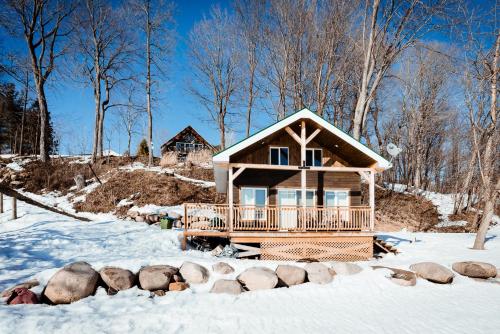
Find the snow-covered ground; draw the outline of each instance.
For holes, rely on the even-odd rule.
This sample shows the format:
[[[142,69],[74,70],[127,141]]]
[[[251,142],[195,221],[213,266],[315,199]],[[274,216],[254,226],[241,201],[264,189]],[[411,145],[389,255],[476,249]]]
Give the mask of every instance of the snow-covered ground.
[[[420,279],[415,287],[401,287],[389,281],[385,270],[371,270],[370,265],[386,265],[404,269],[418,261],[434,261],[451,268],[452,262],[466,260],[481,260],[500,266],[500,227],[494,227],[488,235],[487,250],[477,251],[469,249],[475,236],[470,234],[392,233],[382,235],[402,252],[398,255],[388,255],[382,259],[359,263],[365,270],[354,276],[336,276],[333,283],[326,285],[304,284],[296,287],[244,293],[238,296],[208,294],[214,280],[221,277],[213,273],[208,284],[196,285],[184,292],[170,292],[164,297],[149,298],[149,293],[134,288],[108,297],[101,288],[96,295],[71,304],[55,306],[35,305],[0,306],[0,333],[110,333],[121,332],[230,333],[322,333],[326,332],[357,333],[391,332],[402,333],[476,333],[497,332],[500,327],[500,285],[457,276],[452,285],[439,285]],[[112,220],[107,216],[89,223],[74,220],[30,206],[20,202],[18,206],[19,219],[10,222],[10,199],[5,202],[6,212],[0,215],[0,290],[27,279],[38,278],[43,285],[61,267],[71,262],[82,260],[89,262],[97,270],[106,265],[114,265],[137,271],[141,266],[151,264],[168,264],[177,266],[188,259],[209,267],[219,259],[194,250],[183,252],[179,248],[178,231],[166,231],[142,223]],[[257,265],[275,268],[279,262],[229,259],[223,259],[237,269],[233,277],[246,268]],[[33,290],[41,293],[41,286]]]

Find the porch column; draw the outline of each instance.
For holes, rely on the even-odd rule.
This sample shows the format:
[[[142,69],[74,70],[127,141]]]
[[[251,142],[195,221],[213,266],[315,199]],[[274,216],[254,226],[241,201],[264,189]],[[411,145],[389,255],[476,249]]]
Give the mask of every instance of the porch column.
[[[369,172],[370,177],[369,180],[369,195],[370,215],[370,230],[372,231],[374,230],[375,218],[375,173],[373,170]]]
[[[303,224],[302,228],[305,230],[305,219],[306,197],[306,169],[304,168],[302,169],[301,170],[301,192],[302,206],[304,210],[302,212],[302,224]],[[300,163],[302,167],[305,167],[306,163],[306,127],[305,122],[306,121],[302,120],[301,125],[301,163]]]
[[[230,164],[229,166],[228,175],[228,200],[229,216],[228,214],[229,220],[229,231],[232,232],[233,230],[234,211],[233,208],[234,204],[233,203],[234,198],[233,193],[233,168]]]

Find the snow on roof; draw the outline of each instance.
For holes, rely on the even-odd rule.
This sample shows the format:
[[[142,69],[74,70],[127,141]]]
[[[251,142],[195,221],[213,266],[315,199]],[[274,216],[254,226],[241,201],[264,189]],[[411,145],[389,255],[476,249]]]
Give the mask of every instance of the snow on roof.
[[[332,133],[352,146],[376,161],[379,169],[388,169],[392,167],[392,164],[386,159],[368,147],[333,125],[315,113],[306,108],[294,113],[280,121],[231,146],[213,156],[213,160],[214,164],[221,163],[225,163],[229,162],[230,156],[247,147],[265,138],[275,132],[284,128],[301,119],[308,119],[320,125],[324,129]]]

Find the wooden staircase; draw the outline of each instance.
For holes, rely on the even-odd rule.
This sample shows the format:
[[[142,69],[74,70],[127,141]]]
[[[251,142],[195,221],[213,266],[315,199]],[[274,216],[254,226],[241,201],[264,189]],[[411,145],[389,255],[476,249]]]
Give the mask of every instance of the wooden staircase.
[[[376,237],[378,236],[374,236],[374,253],[381,252],[385,253],[389,253],[398,254],[399,252],[394,246],[387,243],[383,240]]]

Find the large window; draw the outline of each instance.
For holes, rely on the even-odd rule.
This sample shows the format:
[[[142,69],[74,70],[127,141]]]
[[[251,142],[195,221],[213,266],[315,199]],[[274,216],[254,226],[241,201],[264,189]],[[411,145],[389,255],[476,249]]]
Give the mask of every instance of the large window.
[[[289,163],[289,152],[288,147],[271,147],[270,150],[270,164],[273,165],[288,165]]]
[[[278,206],[303,206],[302,197],[302,191],[298,189],[278,189]],[[315,206],[315,195],[316,195],[314,190],[306,190],[306,206],[311,207]]]
[[[199,144],[182,142],[176,142],[176,150],[182,152],[189,152],[193,151],[202,150],[203,148],[203,144]]]
[[[242,219],[247,220],[262,220],[266,219],[266,212],[265,207],[267,203],[267,188],[249,188],[245,187],[241,189],[241,201],[240,201],[242,208]]]
[[[324,206],[327,207],[349,206],[349,195],[347,190],[326,190],[324,196]]]
[[[322,166],[322,150],[320,149],[306,149],[306,166]]]

